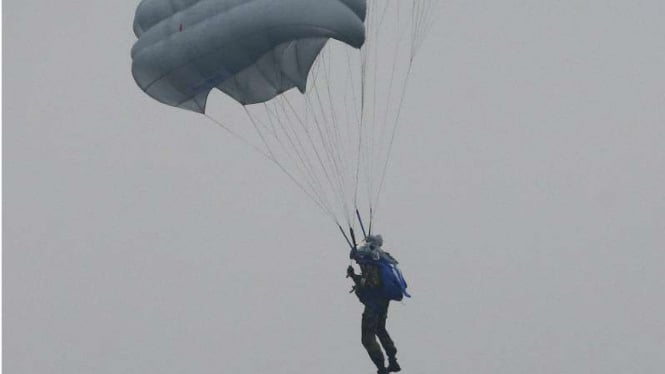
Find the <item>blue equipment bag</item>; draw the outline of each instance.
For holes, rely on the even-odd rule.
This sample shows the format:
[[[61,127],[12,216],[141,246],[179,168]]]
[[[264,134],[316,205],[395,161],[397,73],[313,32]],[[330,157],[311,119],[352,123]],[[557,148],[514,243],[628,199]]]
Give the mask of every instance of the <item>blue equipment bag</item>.
[[[370,250],[366,247],[360,249],[352,255],[359,264],[370,264],[378,267],[382,285],[380,291],[380,296],[390,300],[401,301],[404,296],[411,298],[411,296],[406,290],[407,284],[398,266],[398,261],[387,252],[380,249],[372,249]]]
[[[387,260],[384,256],[382,256],[377,263],[379,269],[382,282],[382,292],[384,297],[391,300],[400,301],[404,298],[402,296],[411,297],[406,290],[407,284],[400,270],[397,266],[397,264]]]

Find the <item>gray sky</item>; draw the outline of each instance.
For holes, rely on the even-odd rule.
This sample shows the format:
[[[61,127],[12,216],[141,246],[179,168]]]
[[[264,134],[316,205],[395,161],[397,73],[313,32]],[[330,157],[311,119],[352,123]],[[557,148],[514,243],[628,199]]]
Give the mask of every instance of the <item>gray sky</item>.
[[[389,323],[405,373],[642,373],[662,373],[665,368],[665,122],[665,4],[661,1],[444,1],[416,64],[382,204],[380,230],[401,264],[414,298],[391,306]],[[360,342],[360,304],[347,291],[347,251],[336,230],[285,176],[261,157],[201,117],[158,104],[141,92],[131,78],[129,50],[135,39],[130,27],[137,2],[8,0],[3,3],[4,289],[4,368],[7,373],[303,373],[374,372]]]

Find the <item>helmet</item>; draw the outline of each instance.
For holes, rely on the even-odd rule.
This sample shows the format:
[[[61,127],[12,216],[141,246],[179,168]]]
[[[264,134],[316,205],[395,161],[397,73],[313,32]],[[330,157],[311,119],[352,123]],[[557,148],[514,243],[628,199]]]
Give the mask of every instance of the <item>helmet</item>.
[[[378,235],[369,235],[365,240],[366,243],[373,247],[379,248],[383,245],[383,241],[382,236],[377,234]]]

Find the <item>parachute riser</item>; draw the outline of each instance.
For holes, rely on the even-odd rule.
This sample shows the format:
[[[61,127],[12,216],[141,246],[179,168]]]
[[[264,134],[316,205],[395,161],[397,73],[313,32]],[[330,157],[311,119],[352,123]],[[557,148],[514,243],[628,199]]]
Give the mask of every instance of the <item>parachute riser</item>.
[[[338,229],[339,227],[340,231],[345,239],[351,250],[353,250],[357,247],[353,244],[355,243],[355,239],[353,243],[352,242],[347,235],[343,228],[338,223]]]
[[[357,248],[357,243],[355,235],[355,233],[352,227],[349,227],[349,230],[351,238],[353,244],[353,248]]]
[[[358,209],[356,209],[356,215],[358,219],[359,223],[360,226],[363,233],[364,238],[367,239],[368,235],[363,224],[363,222],[360,213]]]

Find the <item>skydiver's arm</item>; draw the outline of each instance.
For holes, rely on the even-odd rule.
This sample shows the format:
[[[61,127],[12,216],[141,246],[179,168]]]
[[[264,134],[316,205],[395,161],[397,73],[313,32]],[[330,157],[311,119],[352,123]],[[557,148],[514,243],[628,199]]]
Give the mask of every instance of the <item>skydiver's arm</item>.
[[[364,280],[362,276],[362,275],[355,274],[353,267],[349,265],[347,269],[347,277],[351,277],[354,282],[356,286],[361,286],[364,284]]]

